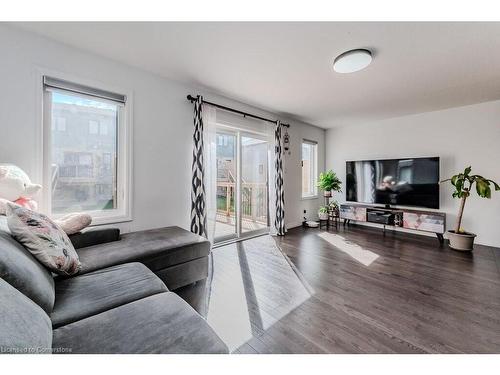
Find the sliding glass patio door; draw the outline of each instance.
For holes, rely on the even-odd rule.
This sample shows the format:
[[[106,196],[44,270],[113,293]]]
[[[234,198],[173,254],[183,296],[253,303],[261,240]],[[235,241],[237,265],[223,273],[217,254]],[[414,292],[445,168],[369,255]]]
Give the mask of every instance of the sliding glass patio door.
[[[217,186],[216,190],[217,198],[217,214],[215,228],[215,241],[222,241],[236,238],[238,234],[236,208],[237,204],[236,199],[238,160],[237,154],[238,134],[229,130],[217,131],[216,138],[217,179]]]
[[[215,242],[222,242],[269,232],[268,196],[268,143],[264,136],[225,127],[217,130],[217,187],[216,191],[217,197],[217,216],[215,228]]]
[[[268,230],[269,225],[268,218],[268,148],[267,141],[254,135],[245,134],[241,136],[241,234],[254,233]]]

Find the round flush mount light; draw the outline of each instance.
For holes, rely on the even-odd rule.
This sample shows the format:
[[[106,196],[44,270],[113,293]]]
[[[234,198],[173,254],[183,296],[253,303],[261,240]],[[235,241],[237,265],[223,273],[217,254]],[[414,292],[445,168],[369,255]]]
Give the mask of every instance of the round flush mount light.
[[[365,49],[354,49],[341,54],[335,58],[334,63],[334,70],[338,73],[350,73],[354,72],[359,71],[365,68],[371,63],[372,59],[372,54],[369,50]]]

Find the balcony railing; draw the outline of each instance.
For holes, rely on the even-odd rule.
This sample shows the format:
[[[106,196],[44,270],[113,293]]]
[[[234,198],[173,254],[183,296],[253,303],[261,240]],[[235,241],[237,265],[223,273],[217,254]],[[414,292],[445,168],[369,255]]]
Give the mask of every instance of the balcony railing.
[[[93,166],[89,165],[60,165],[59,168],[59,177],[64,178],[92,178],[94,171]]]
[[[241,195],[241,212],[243,219],[250,220],[267,224],[267,215],[268,217],[267,202],[267,183],[249,183],[243,182],[241,185],[242,194]],[[235,196],[236,182],[217,181],[217,214],[218,220],[224,216],[231,217],[235,215]]]

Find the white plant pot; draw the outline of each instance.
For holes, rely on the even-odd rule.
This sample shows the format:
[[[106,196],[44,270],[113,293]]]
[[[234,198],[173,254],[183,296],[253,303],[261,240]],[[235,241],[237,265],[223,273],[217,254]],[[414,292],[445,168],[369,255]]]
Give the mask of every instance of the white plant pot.
[[[476,234],[470,233],[461,233],[457,234],[452,230],[447,231],[447,236],[449,240],[449,245],[451,249],[462,251],[473,251],[474,238],[476,237]]]
[[[332,197],[332,192],[330,191],[324,191],[324,197]]]
[[[322,220],[327,220],[328,218],[328,213],[324,213],[318,212],[319,219]]]

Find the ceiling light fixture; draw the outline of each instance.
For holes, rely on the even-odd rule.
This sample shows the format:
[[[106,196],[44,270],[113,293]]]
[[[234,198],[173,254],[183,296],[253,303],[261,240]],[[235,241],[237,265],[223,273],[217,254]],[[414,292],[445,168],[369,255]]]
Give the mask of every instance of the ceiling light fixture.
[[[372,59],[372,54],[370,50],[364,49],[355,49],[343,53],[335,58],[334,63],[334,70],[338,73],[350,73],[354,72],[359,71],[365,68],[371,63]]]

